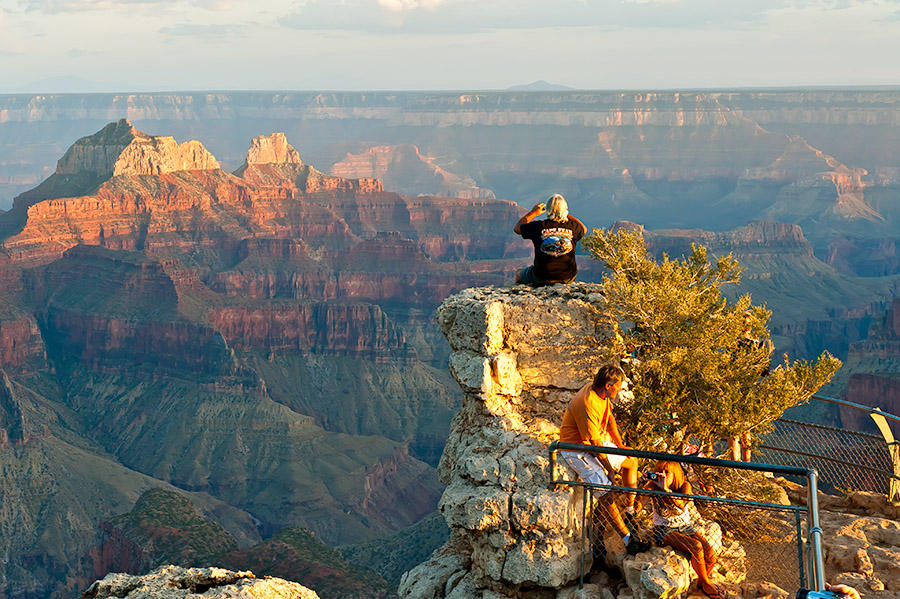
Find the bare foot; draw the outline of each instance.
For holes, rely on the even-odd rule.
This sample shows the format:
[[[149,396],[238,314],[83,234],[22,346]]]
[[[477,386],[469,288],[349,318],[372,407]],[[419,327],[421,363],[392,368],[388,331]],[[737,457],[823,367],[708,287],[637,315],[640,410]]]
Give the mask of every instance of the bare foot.
[[[698,581],[700,590],[705,594],[711,599],[724,599],[721,588],[716,585],[711,584],[707,584],[702,581]]]

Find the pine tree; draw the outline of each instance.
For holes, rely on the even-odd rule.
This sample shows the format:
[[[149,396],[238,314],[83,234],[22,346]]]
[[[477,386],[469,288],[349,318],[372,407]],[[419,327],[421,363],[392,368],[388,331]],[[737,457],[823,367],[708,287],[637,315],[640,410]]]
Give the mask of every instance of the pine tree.
[[[612,347],[610,358],[620,358],[636,348],[637,359],[624,361],[632,382],[634,399],[620,417],[629,433],[629,444],[637,448],[678,450],[690,438],[698,440],[707,452],[717,440],[734,437],[748,430],[756,436],[765,433],[786,408],[805,402],[833,375],[842,363],[826,351],[813,362],[788,360],[787,355],[775,368],[770,367],[772,350],[766,323],[772,313],[763,306],[753,306],[748,294],[730,303],[721,293],[722,286],[740,282],[741,267],[732,255],[711,258],[704,247],[694,244],[691,253],[675,260],[665,255],[658,262],[649,256],[638,231],[596,229],[584,240],[584,247],[609,270],[602,283],[610,311],[623,332]],[[744,333],[745,323],[751,327],[750,339]]]

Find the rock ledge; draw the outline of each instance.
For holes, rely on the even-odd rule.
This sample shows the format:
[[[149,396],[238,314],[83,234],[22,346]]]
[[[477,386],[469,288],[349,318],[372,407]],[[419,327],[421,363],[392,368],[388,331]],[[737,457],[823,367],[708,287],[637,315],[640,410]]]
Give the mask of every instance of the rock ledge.
[[[218,568],[185,568],[169,565],[161,567],[146,575],[140,576],[118,573],[111,573],[101,580],[95,582],[81,595],[81,599],[187,599],[201,596],[206,599],[320,599],[315,592],[297,583],[275,578],[257,578],[249,571],[234,572]]]

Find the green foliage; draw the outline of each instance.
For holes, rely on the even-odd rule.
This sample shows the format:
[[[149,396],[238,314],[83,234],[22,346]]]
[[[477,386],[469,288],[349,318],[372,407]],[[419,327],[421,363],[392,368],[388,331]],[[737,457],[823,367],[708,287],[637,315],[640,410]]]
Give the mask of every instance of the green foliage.
[[[155,487],[144,492],[130,512],[111,519],[111,523],[119,527],[124,535],[148,552],[153,566],[172,563],[190,566],[207,565],[216,565],[216,557],[222,553],[236,549],[238,544],[222,526],[198,512],[191,501],[177,492]]]
[[[676,260],[664,255],[658,262],[647,255],[640,233],[627,230],[594,230],[585,240],[584,247],[609,270],[603,281],[604,293],[616,322],[625,331],[607,351],[611,360],[625,357],[634,346],[639,359],[623,361],[633,383],[634,401],[624,407],[623,423],[630,432],[629,443],[638,448],[659,448],[664,444],[672,449],[692,436],[708,448],[717,439],[736,436],[747,430],[760,434],[789,407],[805,401],[839,369],[841,362],[826,352],[814,362],[785,360],[775,368],[770,368],[771,350],[766,324],[771,314],[764,306],[753,306],[747,294],[730,303],[721,293],[722,286],[740,281],[741,267],[731,254],[711,259],[704,247],[693,244],[691,253]],[[745,315],[750,331],[745,333]]]
[[[367,567],[375,571],[393,585],[397,585],[402,575],[416,564],[422,563],[449,538],[449,530],[443,516],[436,510],[434,513],[418,522],[387,537],[364,543],[342,546],[338,548],[345,558],[352,563],[362,567]]]

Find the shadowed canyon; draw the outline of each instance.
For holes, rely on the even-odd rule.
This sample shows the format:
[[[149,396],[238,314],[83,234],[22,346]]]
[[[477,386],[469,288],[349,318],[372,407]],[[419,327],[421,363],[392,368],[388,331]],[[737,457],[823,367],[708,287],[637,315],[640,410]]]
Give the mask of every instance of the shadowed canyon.
[[[252,93],[0,96],[0,343],[1,551],[0,598],[69,597],[108,571],[146,571],[161,564],[218,565],[297,580],[326,597],[390,597],[401,575],[447,539],[446,525],[433,515],[443,488],[435,471],[463,392],[446,370],[450,349],[436,325],[434,311],[444,298],[467,287],[504,284],[531,259],[531,245],[511,235],[511,226],[528,206],[560,191],[589,229],[625,220],[641,224],[653,252],[679,255],[697,240],[715,253],[734,253],[746,269],[740,288],[774,311],[770,324],[778,350],[803,358],[827,349],[846,361],[826,392],[900,412],[897,242],[900,238],[900,92],[848,90],[714,92],[348,93]],[[600,269],[582,256],[580,279],[600,280]],[[799,415],[835,425],[843,415],[805,413]]]

